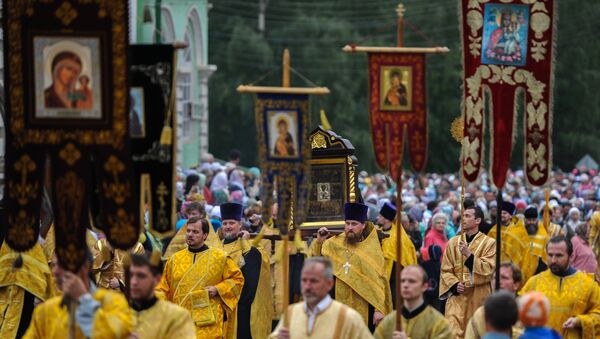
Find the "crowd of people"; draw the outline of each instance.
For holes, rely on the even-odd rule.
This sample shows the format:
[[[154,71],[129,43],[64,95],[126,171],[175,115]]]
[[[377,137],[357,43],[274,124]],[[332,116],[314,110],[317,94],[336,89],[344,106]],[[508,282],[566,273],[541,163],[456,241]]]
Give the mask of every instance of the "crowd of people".
[[[31,251],[18,254],[3,244],[0,259],[13,269],[0,272],[0,298],[6,300],[4,318],[0,320],[0,337],[55,338],[61,337],[168,338],[500,338],[594,338],[600,331],[600,277],[597,261],[600,257],[600,177],[592,170],[554,171],[547,188],[530,188],[521,171],[510,171],[500,204],[486,173],[477,182],[463,184],[457,174],[403,174],[401,199],[396,198],[396,185],[387,175],[360,172],[356,184],[362,199],[344,205],[345,226],[341,232],[323,227],[308,239],[295,232],[285,257],[276,222],[278,205],[271,206],[270,222],[263,223],[261,195],[261,174],[258,168],[241,168],[239,151],[232,150],[224,166],[208,153],[197,168],[178,171],[177,197],[178,221],[173,236],[158,238],[146,227],[137,244],[128,251],[114,249],[98,229],[87,229],[88,257],[78,272],[70,272],[60,265],[54,252],[54,230],[51,221],[44,220],[39,243]],[[497,237],[502,239],[500,262],[496,262]],[[289,270],[289,284],[285,285],[282,272]],[[401,262],[396,264],[397,252],[401,250]],[[402,269],[397,282],[396,268]],[[401,299],[401,311],[395,308]]]

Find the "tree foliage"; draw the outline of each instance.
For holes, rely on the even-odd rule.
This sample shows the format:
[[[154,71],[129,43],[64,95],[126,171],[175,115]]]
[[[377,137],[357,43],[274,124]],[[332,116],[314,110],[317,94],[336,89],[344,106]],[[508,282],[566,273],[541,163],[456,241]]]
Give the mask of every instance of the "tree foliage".
[[[365,55],[343,53],[340,48],[346,44],[393,46],[396,40],[395,23],[397,1],[383,0],[270,0],[267,7],[265,32],[258,32],[259,0],[220,0],[214,2],[209,14],[209,62],[218,66],[218,70],[209,81],[210,107],[210,150],[218,157],[224,157],[230,148],[239,148],[243,153],[242,164],[257,165],[256,136],[254,117],[253,96],[235,92],[236,85],[252,83],[277,86],[281,84],[281,56],[284,48],[290,48],[292,68],[303,77],[293,73],[292,85],[307,86],[304,76],[320,86],[327,86],[333,93],[324,97],[313,97],[311,108],[311,129],[317,126],[319,109],[325,109],[334,131],[350,140],[356,147],[361,169],[376,170],[371,140],[368,113],[367,60]],[[600,125],[600,96],[595,93],[600,82],[600,45],[590,44],[600,27],[598,20],[589,20],[600,14],[600,7],[591,1],[560,0],[554,96],[554,164],[568,170],[584,153],[600,160],[600,135],[596,130]],[[429,118],[429,157],[426,171],[457,171],[460,147],[449,135],[451,121],[460,114],[461,83],[462,71],[457,6],[457,1],[439,0],[408,0],[403,2],[406,8],[405,46],[448,46],[452,51],[446,55],[427,56],[427,90]],[[519,168],[523,165],[522,113],[520,113],[512,165]]]

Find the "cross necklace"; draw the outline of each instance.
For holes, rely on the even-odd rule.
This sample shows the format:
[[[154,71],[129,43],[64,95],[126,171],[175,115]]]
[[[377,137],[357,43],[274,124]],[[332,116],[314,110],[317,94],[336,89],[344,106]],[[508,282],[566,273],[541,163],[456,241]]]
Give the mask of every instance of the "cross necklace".
[[[351,265],[349,262],[350,259],[354,253],[354,251],[349,251],[348,247],[347,249],[346,247],[346,261],[344,265],[342,266],[344,270],[344,274],[348,274],[350,269]]]

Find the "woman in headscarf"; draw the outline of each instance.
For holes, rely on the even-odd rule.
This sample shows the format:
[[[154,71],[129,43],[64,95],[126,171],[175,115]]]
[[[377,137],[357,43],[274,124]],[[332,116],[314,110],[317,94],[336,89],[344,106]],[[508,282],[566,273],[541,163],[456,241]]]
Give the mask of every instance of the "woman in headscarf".
[[[589,223],[580,223],[575,230],[575,235],[571,239],[573,249],[573,253],[570,257],[570,263],[573,268],[588,273],[596,273],[597,269],[597,260],[589,243]]]
[[[576,227],[578,226],[581,221],[581,215],[580,210],[576,207],[572,207],[569,211],[566,222],[565,221],[564,227],[566,232],[565,233],[570,237],[574,235]]]
[[[448,240],[445,233],[445,229],[448,223],[448,218],[446,214],[439,212],[433,216],[431,220],[431,228],[427,231],[424,242],[424,247],[427,248],[432,245],[439,245],[442,249],[442,253],[444,252],[447,244]]]

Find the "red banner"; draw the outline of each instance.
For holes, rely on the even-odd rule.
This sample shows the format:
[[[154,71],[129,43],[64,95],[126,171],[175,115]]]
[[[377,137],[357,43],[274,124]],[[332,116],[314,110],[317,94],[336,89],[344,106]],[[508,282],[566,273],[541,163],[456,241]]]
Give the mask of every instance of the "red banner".
[[[426,164],[428,139],[425,76],[425,55],[421,53],[369,53],[370,109],[370,117],[376,161],[381,168],[389,169],[391,177],[396,180],[401,172],[400,163],[403,153],[405,139],[408,139],[408,147],[411,165],[415,171],[421,171]]]
[[[484,93],[488,93],[491,100],[489,110],[492,116],[490,169],[495,185],[501,188],[505,183],[515,135],[514,128],[518,104],[516,99],[522,92],[524,97],[525,159],[525,173],[529,183],[538,186],[547,182],[552,158],[551,153],[552,101],[555,18],[554,0],[538,1],[498,0],[482,1],[461,0],[462,37],[464,72],[463,96],[464,132],[462,166],[465,179],[472,182],[476,180],[482,168],[485,102]]]

